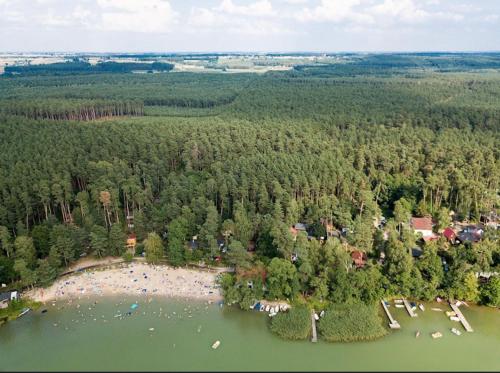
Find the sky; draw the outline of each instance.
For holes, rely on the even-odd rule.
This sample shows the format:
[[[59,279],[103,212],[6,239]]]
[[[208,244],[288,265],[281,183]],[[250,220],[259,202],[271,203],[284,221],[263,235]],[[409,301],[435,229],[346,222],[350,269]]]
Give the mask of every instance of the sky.
[[[263,52],[267,51],[282,52],[303,51],[326,52],[361,51],[500,51],[500,0],[0,0],[0,52],[231,52]]]

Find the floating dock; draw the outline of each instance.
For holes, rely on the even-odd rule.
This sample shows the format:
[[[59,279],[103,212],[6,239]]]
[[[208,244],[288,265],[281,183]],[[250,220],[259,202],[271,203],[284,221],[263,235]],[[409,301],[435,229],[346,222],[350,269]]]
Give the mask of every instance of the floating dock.
[[[400,324],[393,318],[386,305],[384,300],[381,300],[381,303],[383,307],[386,314],[390,321],[389,326],[392,329],[400,329]]]
[[[317,342],[317,338],[316,321],[314,315],[315,315],[315,311],[313,309],[311,314],[312,326],[312,335],[311,342],[315,343]]]
[[[409,303],[405,298],[403,298],[403,302],[405,307],[407,311],[411,317],[418,317],[418,315],[414,312]]]
[[[473,329],[463,315],[459,308],[454,302],[455,301],[450,300],[449,304],[452,309],[456,314],[462,324],[464,328],[467,332],[473,332]]]

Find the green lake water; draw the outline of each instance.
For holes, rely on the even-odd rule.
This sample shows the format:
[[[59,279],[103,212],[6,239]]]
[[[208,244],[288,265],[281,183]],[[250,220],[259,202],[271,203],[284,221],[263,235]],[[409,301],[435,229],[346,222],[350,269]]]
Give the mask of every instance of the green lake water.
[[[217,370],[300,370],[304,371],[317,370],[427,370],[480,370],[500,371],[500,310],[481,307],[460,307],[474,329],[474,333],[467,333],[460,324],[449,320],[443,312],[432,311],[429,307],[440,307],[444,310],[451,310],[447,304],[426,304],[426,312],[418,311],[419,317],[411,319],[404,309],[389,308],[403,328],[379,340],[359,343],[289,342],[281,340],[270,333],[267,327],[268,315],[254,311],[244,312],[237,309],[199,302],[157,298],[149,302],[146,298],[99,298],[96,306],[88,300],[68,305],[60,301],[55,306],[47,305],[48,312],[43,314],[38,310],[0,327],[0,370],[46,371],[51,370]],[[113,315],[127,312],[136,299],[140,305],[132,315],[120,318]],[[444,337],[434,340],[429,334],[440,330]],[[453,326],[464,332],[457,337],[449,331]],[[211,346],[216,339],[221,341],[220,347],[214,351]],[[417,329],[422,333],[415,339]]]

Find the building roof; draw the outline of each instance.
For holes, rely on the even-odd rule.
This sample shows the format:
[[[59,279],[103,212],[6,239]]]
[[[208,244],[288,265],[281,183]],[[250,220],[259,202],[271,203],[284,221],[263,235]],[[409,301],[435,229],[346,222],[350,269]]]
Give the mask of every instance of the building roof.
[[[351,252],[351,257],[356,265],[357,266],[362,266],[365,264],[366,260],[366,255],[364,252],[357,250],[355,250]]]
[[[456,235],[455,231],[452,228],[448,227],[443,231],[442,235],[448,239],[448,240],[452,240]]]
[[[424,217],[420,218],[416,217],[412,217],[411,220],[411,227],[415,230],[432,230],[432,218],[428,217]]]
[[[7,300],[11,300],[11,294],[16,291],[7,291],[9,292],[4,292],[0,293],[0,302]]]
[[[298,230],[302,231],[306,231],[306,227],[307,228],[305,224],[301,223],[296,223],[294,226],[295,229]]]
[[[418,258],[419,257],[423,254],[423,250],[421,248],[417,247],[413,248],[412,249],[412,255],[414,258]]]

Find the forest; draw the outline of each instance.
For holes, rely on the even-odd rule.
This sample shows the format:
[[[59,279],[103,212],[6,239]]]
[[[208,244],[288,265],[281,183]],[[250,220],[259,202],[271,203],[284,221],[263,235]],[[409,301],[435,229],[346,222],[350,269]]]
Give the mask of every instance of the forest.
[[[139,242],[135,252],[153,262],[165,260],[175,266],[201,262],[236,266],[236,273],[221,279],[226,300],[246,308],[259,299],[299,299],[315,302],[372,304],[381,298],[401,295],[425,300],[441,296],[500,306],[500,280],[494,276],[482,283],[474,273],[500,270],[500,240],[498,230],[486,229],[481,242],[452,245],[444,239],[423,243],[409,227],[410,216],[432,216],[436,234],[451,223],[451,211],[455,220],[477,223],[483,215],[500,209],[500,75],[494,61],[470,63],[471,56],[456,55],[451,63],[440,55],[443,72],[424,65],[417,70],[405,60],[394,72],[394,57],[377,56],[371,67],[384,72],[377,75],[362,69],[352,74],[352,64],[299,68],[286,72],[258,74],[191,73],[143,74],[85,72],[29,74],[0,76],[0,281],[12,287],[47,285],[68,265],[84,255],[124,255],[127,235],[134,234]],[[359,269],[352,266],[351,251],[356,249],[367,254],[367,265]],[[290,227],[299,222],[311,227],[307,233],[292,234]],[[325,239],[328,224],[343,234]],[[414,247],[421,246],[423,253],[417,260],[411,254]],[[383,228],[373,223],[383,215],[388,220]],[[461,69],[443,70],[453,64]]]
[[[128,73],[134,71],[156,71],[167,72],[173,69],[173,65],[168,63],[156,62],[151,63],[117,62],[100,62],[95,65],[76,59],[72,61],[48,64],[12,66],[5,66],[5,75],[12,75],[16,74],[23,75],[62,75],[106,73]]]

